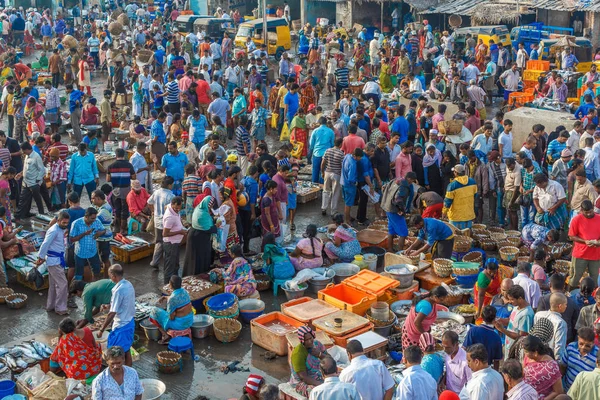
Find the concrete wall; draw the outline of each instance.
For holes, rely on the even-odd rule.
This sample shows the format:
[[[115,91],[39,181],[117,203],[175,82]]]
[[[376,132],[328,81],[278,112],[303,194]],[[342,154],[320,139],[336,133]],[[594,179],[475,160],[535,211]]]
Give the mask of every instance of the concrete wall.
[[[542,22],[546,25],[555,26],[568,27],[572,27],[571,20],[571,16],[569,12],[563,11],[538,10],[538,21]]]
[[[335,20],[338,22],[342,22],[344,27],[351,28],[353,23],[352,19],[353,5],[351,1],[346,2],[342,2],[336,3],[336,7]]]
[[[546,128],[546,132],[551,132],[556,126],[563,125],[568,131],[572,130],[575,121],[569,113],[535,109],[534,108],[522,107],[505,114],[504,119],[510,119],[513,123],[513,152],[519,151],[526,139],[530,134],[532,126],[539,123],[543,124]]]
[[[592,46],[594,49],[600,46],[600,13],[590,12],[586,12],[585,20],[584,25],[584,32],[588,29],[591,30],[591,38]]]
[[[316,24],[317,18],[328,18],[331,25],[337,23],[336,16],[336,3],[327,1],[308,1],[308,0],[304,2],[306,5],[305,10],[306,22],[310,23],[314,27]]]

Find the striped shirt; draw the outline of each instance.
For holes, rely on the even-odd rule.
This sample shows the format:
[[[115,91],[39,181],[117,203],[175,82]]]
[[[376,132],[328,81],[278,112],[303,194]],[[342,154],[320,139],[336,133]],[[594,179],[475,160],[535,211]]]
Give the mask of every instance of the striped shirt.
[[[327,149],[324,154],[323,157],[325,164],[325,171],[332,173],[336,175],[341,175],[342,164],[344,157],[344,152],[340,149],[336,147],[332,147],[334,148]]]
[[[69,149],[67,145],[61,142],[56,142],[54,143],[48,147],[48,148],[46,153],[48,158],[49,156],[50,150],[54,148],[58,148],[59,152],[59,156],[61,160],[65,161],[69,153]]]
[[[108,174],[110,174],[110,180],[113,187],[124,188],[129,188],[131,185],[131,176],[135,174],[135,171],[131,163],[125,160],[118,160],[111,164],[108,168]]]
[[[538,394],[534,388],[523,380],[520,382],[510,390],[506,394],[508,400],[538,400]]]
[[[590,353],[584,356],[581,356],[577,341],[576,341],[569,344],[566,349],[561,358],[560,363],[567,366],[566,374],[564,375],[565,391],[569,389],[573,383],[576,377],[580,372],[589,371],[593,371],[595,368],[598,351],[598,347],[594,346]]]
[[[165,85],[165,89],[167,93],[167,103],[170,104],[174,104],[179,103],[179,96],[180,92],[179,87],[177,81],[173,80],[173,81],[169,82]]]
[[[245,144],[247,149],[251,152],[252,147],[249,134],[247,130],[243,126],[239,126],[236,130],[236,147],[238,156],[246,156],[247,154],[246,149],[245,151],[244,144]]]
[[[100,241],[110,241],[112,238],[112,233],[111,226],[113,218],[112,213],[113,212],[112,208],[108,202],[105,202],[101,207],[95,207],[98,211],[97,219],[103,226],[106,232],[96,240]]]
[[[338,85],[339,85],[343,87],[348,87],[349,83],[349,71],[347,67],[341,67],[335,70],[335,77],[337,81]]]
[[[190,197],[192,200],[201,193],[200,188],[202,186],[202,182],[201,178],[195,175],[189,175],[183,180],[182,187],[182,191],[185,196],[189,199]]]

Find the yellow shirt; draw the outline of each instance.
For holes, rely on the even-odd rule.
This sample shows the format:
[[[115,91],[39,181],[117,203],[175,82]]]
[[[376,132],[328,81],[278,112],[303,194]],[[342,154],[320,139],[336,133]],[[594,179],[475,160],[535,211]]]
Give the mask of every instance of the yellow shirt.
[[[7,106],[7,115],[9,115],[14,116],[15,112],[15,110],[13,102],[14,98],[14,94],[12,94],[8,93],[6,98]]]
[[[287,88],[284,86],[283,86],[279,89],[278,94],[280,101],[279,108],[285,108],[285,105],[284,100],[285,96],[288,92]]]

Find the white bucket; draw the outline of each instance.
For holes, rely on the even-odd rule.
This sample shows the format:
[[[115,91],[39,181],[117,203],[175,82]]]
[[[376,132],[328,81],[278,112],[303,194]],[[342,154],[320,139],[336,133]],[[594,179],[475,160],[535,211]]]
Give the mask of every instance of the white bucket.
[[[378,258],[376,254],[369,253],[363,255],[364,260],[368,265],[368,269],[374,272],[376,272],[377,266],[377,262]]]
[[[115,146],[116,145],[114,141],[105,141],[104,144],[104,151],[107,152],[111,152],[114,150]]]

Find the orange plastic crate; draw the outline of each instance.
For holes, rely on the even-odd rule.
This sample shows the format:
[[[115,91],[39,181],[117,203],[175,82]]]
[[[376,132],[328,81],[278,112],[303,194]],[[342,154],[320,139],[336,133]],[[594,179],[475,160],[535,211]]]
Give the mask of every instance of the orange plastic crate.
[[[528,89],[533,88],[538,84],[537,80],[523,80],[523,82],[524,88]]]
[[[329,335],[335,344],[345,348],[347,344],[347,342],[356,336],[373,330],[374,324],[370,322],[369,324],[364,327],[351,332],[345,336],[335,336]],[[316,331],[319,331],[318,327]]]
[[[523,76],[522,79],[524,80],[533,81],[537,81],[537,80],[539,76],[545,76],[547,72],[548,71],[542,70],[532,70],[528,69],[523,72]]]
[[[260,316],[251,321],[251,339],[253,343],[267,350],[273,351],[280,356],[286,356],[288,351],[286,334],[290,332],[295,332],[300,327],[304,325],[303,323],[298,321],[279,312],[271,312],[271,313]],[[275,330],[270,328],[271,323],[283,323],[292,327],[286,331],[282,329]]]
[[[509,95],[509,97],[508,104],[513,105],[513,104],[519,107],[523,106],[528,102],[534,101],[533,100],[533,96],[534,95],[521,92],[514,92]]]
[[[524,93],[529,95],[533,95],[535,90],[535,88],[525,88],[523,92]]]
[[[526,69],[536,70],[541,71],[549,71],[550,69],[550,65],[549,61],[537,60],[529,60],[526,65]]]

